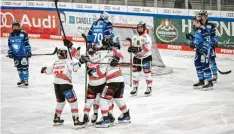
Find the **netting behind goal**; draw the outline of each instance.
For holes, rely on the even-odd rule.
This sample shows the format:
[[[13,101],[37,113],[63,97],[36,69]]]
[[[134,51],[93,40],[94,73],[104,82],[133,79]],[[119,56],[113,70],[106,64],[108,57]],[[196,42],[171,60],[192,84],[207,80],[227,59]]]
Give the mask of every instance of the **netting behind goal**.
[[[127,64],[123,64],[129,68],[131,66],[129,66],[131,62],[131,57],[130,52],[129,54],[127,50],[130,45],[129,41],[124,40],[128,37],[132,38],[134,35],[138,35],[137,34],[136,26],[126,25],[115,25],[114,28],[114,32],[115,36],[120,36],[121,44],[121,52],[124,56],[124,60],[123,62]],[[153,28],[149,28],[149,27],[145,30],[147,30],[147,33],[151,35],[153,44],[152,51],[152,58],[153,56],[152,65],[152,74],[153,76],[158,75],[162,75],[169,74],[173,72],[173,70],[165,65],[163,61],[156,45],[156,41]],[[130,73],[131,71],[130,69],[126,69],[124,69],[124,73]],[[133,55],[132,56],[133,58]]]

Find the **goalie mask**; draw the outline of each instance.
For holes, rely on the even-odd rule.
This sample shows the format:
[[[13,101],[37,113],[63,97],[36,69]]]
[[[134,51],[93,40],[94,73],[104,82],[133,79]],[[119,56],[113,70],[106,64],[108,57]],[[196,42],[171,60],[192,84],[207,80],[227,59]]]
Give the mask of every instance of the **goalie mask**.
[[[67,57],[67,50],[65,48],[61,48],[57,50],[57,55],[59,59],[66,59]]]
[[[141,35],[145,33],[146,27],[146,23],[145,23],[142,21],[140,21],[137,25],[137,31],[139,35]]]

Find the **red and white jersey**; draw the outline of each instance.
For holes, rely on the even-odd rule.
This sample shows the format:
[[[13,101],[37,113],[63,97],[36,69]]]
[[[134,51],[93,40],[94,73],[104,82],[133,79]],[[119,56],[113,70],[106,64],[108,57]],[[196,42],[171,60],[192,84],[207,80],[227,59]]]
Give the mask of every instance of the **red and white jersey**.
[[[139,36],[135,35],[132,38],[132,45],[136,47],[141,47],[142,51],[135,54],[136,57],[140,59],[145,58],[151,55],[152,53],[151,54],[152,44],[152,40],[149,34],[145,33],[144,34]]]
[[[81,55],[80,54],[80,50],[75,49],[77,48],[72,47],[70,48],[69,49],[71,53],[71,56],[78,60],[80,59]],[[69,58],[69,54],[68,52],[68,56]]]
[[[52,66],[48,67],[47,68],[45,72],[47,73],[45,74],[53,74],[55,78],[53,83],[56,84],[72,84],[72,71],[77,72],[77,71],[80,67],[81,66],[77,63],[74,63],[72,60],[68,59],[58,59],[60,60],[56,60]]]
[[[119,65],[118,65],[115,67],[110,66],[110,64],[100,64],[100,71],[103,75],[105,72],[106,76],[106,83],[117,82],[123,82],[123,79],[122,72]],[[120,63],[122,59],[123,61],[123,57],[122,54],[115,49],[111,50],[113,51],[106,51],[106,53],[102,60],[101,59],[100,63],[110,63],[112,60],[114,55],[115,56],[120,57],[120,61],[119,61]]]

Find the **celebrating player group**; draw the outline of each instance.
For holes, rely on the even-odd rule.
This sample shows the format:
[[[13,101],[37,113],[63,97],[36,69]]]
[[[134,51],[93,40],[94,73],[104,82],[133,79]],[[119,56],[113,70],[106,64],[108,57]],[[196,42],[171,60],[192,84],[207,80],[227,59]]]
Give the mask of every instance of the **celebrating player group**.
[[[119,108],[122,113],[118,118],[118,122],[123,123],[131,123],[130,111],[123,98],[125,88],[125,84],[123,78],[123,74],[120,65],[121,61],[125,58],[118,50],[121,49],[121,45],[114,33],[112,23],[108,20],[109,16],[108,12],[103,12],[100,16],[100,18],[93,23],[87,34],[87,45],[86,54],[80,54],[80,48],[74,48],[72,42],[66,39],[63,40],[65,46],[57,49],[57,55],[58,59],[48,67],[42,67],[41,72],[43,74],[54,74],[54,89],[57,102],[53,121],[55,126],[63,124],[64,121],[61,117],[66,99],[69,104],[71,109],[73,122],[76,128],[84,128],[89,122],[93,123],[97,127],[111,127],[115,121],[113,110],[114,106]],[[195,88],[202,87],[205,91],[213,87],[213,82],[217,80],[217,68],[215,60],[215,48],[217,45],[217,37],[214,24],[210,23],[207,19],[208,15],[207,11],[202,11],[193,18],[194,29],[192,33],[186,34],[186,38],[191,41],[190,46],[196,53],[194,62],[196,67],[197,75],[199,81],[193,85]],[[147,86],[145,90],[145,96],[150,96],[152,93],[152,80],[151,75],[152,57],[151,53],[152,45],[152,40],[150,36],[146,31],[146,23],[141,21],[136,25],[137,35],[125,39],[131,44],[128,49],[129,53],[133,54],[132,63],[133,81],[132,79],[133,87],[130,93],[133,97],[137,95],[138,89],[140,72],[143,71]],[[20,22],[14,21],[12,25],[13,32],[10,35],[8,42],[9,49],[8,53],[8,57],[13,59],[19,73],[20,80],[16,85],[23,86],[28,86],[28,76],[29,58],[32,56],[27,33],[20,29]],[[79,120],[78,102],[75,91],[73,88],[72,73],[79,71],[79,68],[85,65],[88,78],[88,82],[86,92],[86,100],[83,112],[83,121]],[[98,110],[101,110],[102,117],[98,122]],[[89,116],[92,106],[94,112],[91,117]],[[72,57],[76,59],[76,63],[72,58]]]

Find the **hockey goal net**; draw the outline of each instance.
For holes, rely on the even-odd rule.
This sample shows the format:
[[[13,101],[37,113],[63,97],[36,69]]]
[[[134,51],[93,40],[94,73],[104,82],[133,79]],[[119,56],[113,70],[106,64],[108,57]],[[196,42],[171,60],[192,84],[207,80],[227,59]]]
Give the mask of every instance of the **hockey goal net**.
[[[126,68],[126,64],[128,69],[129,67],[129,66],[131,62],[131,58],[133,58],[129,52],[128,54],[128,48],[130,45],[129,41],[124,40],[128,37],[131,38],[135,35],[137,35],[137,31],[136,26],[126,25],[114,25],[114,34],[115,36],[119,36],[120,40],[121,47],[120,51],[123,55],[124,56],[124,60],[122,66],[124,68]],[[147,27],[146,32],[151,36],[153,45],[152,46],[152,58],[153,56],[152,65],[152,76],[161,75],[169,74],[173,72],[173,70],[165,65],[163,61],[156,45],[156,41],[153,28],[151,28]],[[127,73],[130,74],[131,72],[131,70],[127,69],[123,69],[125,74]]]

